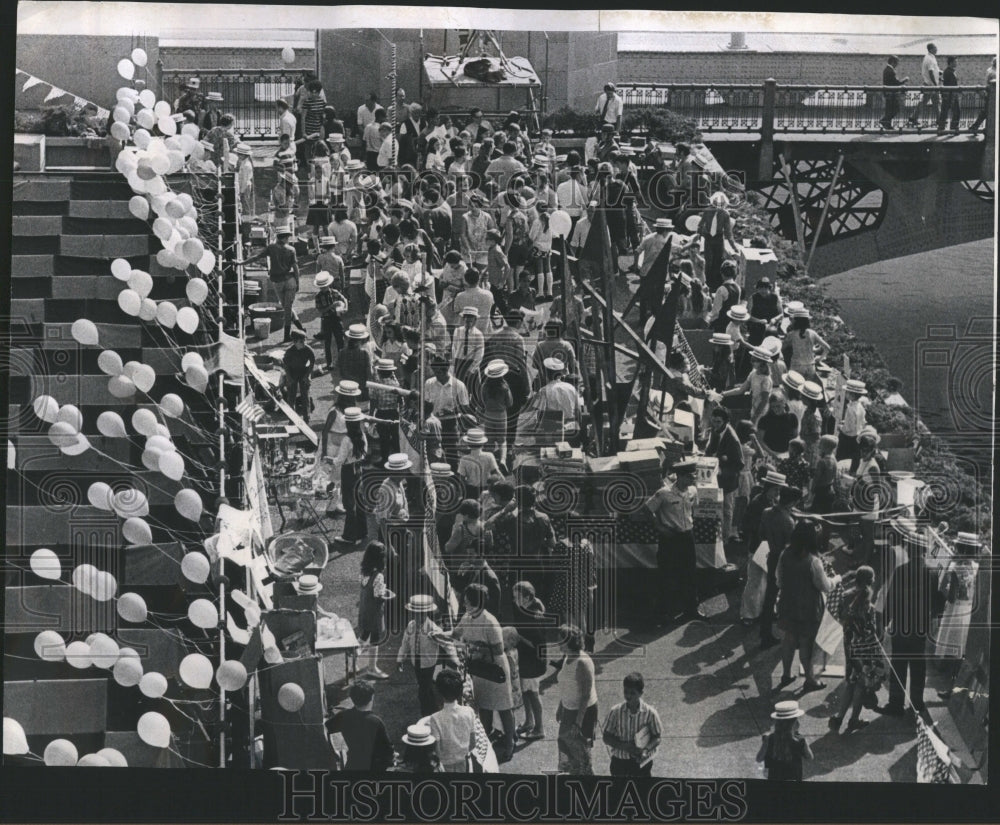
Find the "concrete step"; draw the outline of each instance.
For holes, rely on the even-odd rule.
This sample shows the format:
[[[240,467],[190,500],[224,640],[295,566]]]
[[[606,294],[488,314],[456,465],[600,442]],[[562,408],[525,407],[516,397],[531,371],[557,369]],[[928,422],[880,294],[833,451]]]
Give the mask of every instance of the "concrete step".
[[[12,255],[54,255],[59,252],[61,240],[60,234],[33,235],[29,236],[19,236],[15,233],[12,242]]]
[[[150,248],[149,237],[145,235],[62,235],[59,254],[87,258],[112,259],[118,257],[129,257],[149,254]]]
[[[61,215],[13,215],[12,220],[12,234],[15,238],[20,237],[55,235],[61,234],[63,222]]]
[[[13,196],[13,202],[30,201],[57,201],[62,202],[69,201],[72,196],[71,180],[67,179],[17,178],[14,183]]]
[[[85,200],[75,199],[70,202],[68,214],[72,217],[89,218],[138,220],[130,213],[127,200]]]
[[[68,214],[69,206],[69,201],[63,200],[46,201],[26,199],[27,200],[13,200],[12,205],[12,215],[23,216],[63,215]]]

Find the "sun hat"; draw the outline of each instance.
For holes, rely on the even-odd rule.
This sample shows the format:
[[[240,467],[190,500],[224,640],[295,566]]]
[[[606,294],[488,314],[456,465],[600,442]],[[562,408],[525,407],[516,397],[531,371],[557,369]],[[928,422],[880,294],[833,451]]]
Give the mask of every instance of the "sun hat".
[[[800,301],[790,301],[785,304],[783,311],[785,315],[790,316],[795,311],[801,310],[805,308],[803,303]]]
[[[193,89],[200,89],[200,82],[201,82],[199,77],[192,77],[185,84],[186,88]]]
[[[553,130],[549,128],[543,128],[540,133],[544,136],[552,136],[553,134]]]
[[[656,219],[654,223],[654,228],[664,228],[671,229],[674,225],[672,219],[663,217]]]
[[[407,727],[407,731],[402,740],[404,744],[421,747],[433,745],[437,740],[432,734],[429,726],[415,724]]]
[[[235,150],[236,154],[243,155],[252,155],[252,148],[248,144],[240,143],[235,146]]]
[[[343,412],[345,421],[348,422],[359,422],[364,421],[366,417],[360,408],[356,407],[346,407]]]
[[[687,459],[673,464],[670,469],[674,473],[695,473],[698,466],[697,460],[693,459]]]
[[[959,532],[956,537],[954,544],[977,549],[980,547],[980,541],[979,537],[976,533],[966,532]]]
[[[845,391],[861,395],[867,395],[868,393],[867,388],[865,383],[856,379],[848,379],[844,387]]]
[[[782,344],[781,339],[775,336],[769,336],[764,338],[759,347],[762,351],[769,352],[774,358],[782,351]]]
[[[475,446],[480,446],[488,443],[488,439],[483,429],[479,428],[472,428],[465,433],[462,438],[463,443]]]
[[[775,709],[771,714],[771,718],[777,720],[788,720],[798,718],[804,715],[805,711],[800,708],[798,702],[794,700],[787,700],[775,704]]]
[[[788,310],[788,318],[811,318],[811,313],[806,307],[796,307]]]
[[[671,394],[662,390],[654,389],[650,389],[646,412],[655,418],[672,411],[673,407],[673,398]]]
[[[778,486],[787,486],[787,477],[785,474],[769,469],[766,474],[762,483]]]
[[[876,429],[870,425],[865,425],[857,435],[857,440],[859,441],[864,438],[869,438],[873,440],[875,444],[880,443],[881,439]]]
[[[425,613],[434,612],[436,605],[433,596],[422,594],[415,594],[410,597],[405,605],[405,609],[411,612],[418,613]]]
[[[381,371],[392,372],[396,371],[397,367],[394,361],[391,359],[378,358],[376,362],[376,370]]]
[[[341,133],[331,133],[326,140],[330,143],[344,143],[344,135]]]
[[[544,358],[543,364],[544,368],[550,371],[562,371],[566,369],[566,366],[563,360],[553,357]]]
[[[350,325],[346,334],[346,337],[356,340],[363,340],[368,338],[369,336],[368,330],[364,324],[353,324]]]
[[[293,583],[293,587],[299,595],[310,595],[317,594],[324,588],[316,575],[309,574],[305,574],[298,577]]]
[[[479,318],[479,311],[477,307],[473,306],[466,306],[460,311],[460,315],[464,317],[470,317]]]
[[[347,397],[357,397],[362,394],[358,382],[347,380],[342,380],[335,386],[335,391],[340,395]]]
[[[220,92],[213,91],[207,93],[206,98],[205,97],[206,102],[223,102],[224,99]]]
[[[813,401],[820,401],[825,400],[823,388],[817,383],[810,381],[805,381],[798,390],[804,398]]]
[[[709,342],[714,345],[727,346],[732,346],[733,342],[732,336],[726,333],[713,333]]]
[[[433,462],[428,465],[432,475],[438,477],[446,477],[453,476],[454,472],[449,464],[445,462]]]
[[[747,321],[750,317],[748,309],[745,304],[736,304],[731,307],[727,313],[728,317],[733,320],[739,322]]]
[[[763,275],[757,282],[757,286],[767,285],[770,286],[773,284],[769,277]]]
[[[360,171],[366,169],[365,163],[359,159],[351,158],[345,163],[345,171]]]
[[[500,360],[493,360],[488,363],[484,371],[485,378],[497,378],[502,377],[509,373],[509,368],[507,364]]]
[[[336,246],[338,242],[336,238],[332,236],[321,236],[319,239],[319,246],[324,247]]]
[[[329,286],[333,283],[333,277],[328,271],[321,271],[316,274],[314,281],[316,287],[321,288]]]
[[[782,382],[790,389],[796,391],[800,391],[805,382],[804,378],[798,371],[790,370],[782,376]]]
[[[392,471],[401,471],[409,469],[413,466],[411,461],[406,453],[396,453],[390,455],[384,465],[385,469]]]
[[[759,347],[752,347],[750,350],[750,355],[751,359],[773,364],[773,356],[770,352]]]

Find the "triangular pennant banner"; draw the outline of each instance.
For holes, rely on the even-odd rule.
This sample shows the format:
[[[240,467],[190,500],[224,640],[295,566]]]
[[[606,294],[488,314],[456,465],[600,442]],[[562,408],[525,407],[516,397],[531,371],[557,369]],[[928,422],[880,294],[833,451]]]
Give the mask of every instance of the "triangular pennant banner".
[[[47,95],[44,100],[46,102],[50,100],[55,99],[61,97],[67,93],[65,91],[53,86],[50,91]]]
[[[28,79],[22,87],[22,91],[25,91],[30,88],[42,82],[39,78],[29,75]]]

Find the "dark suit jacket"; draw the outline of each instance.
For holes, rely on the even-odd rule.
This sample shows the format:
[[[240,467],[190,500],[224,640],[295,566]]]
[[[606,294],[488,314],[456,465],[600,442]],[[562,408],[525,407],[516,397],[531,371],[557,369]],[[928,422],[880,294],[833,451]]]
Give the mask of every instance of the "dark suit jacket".
[[[943,611],[944,599],[938,588],[936,576],[921,559],[912,559],[896,569],[891,577],[886,595],[884,614],[885,624],[892,624],[892,636],[904,636],[927,637],[931,634],[932,618]]]
[[[363,711],[352,707],[341,712],[327,721],[326,726],[329,733],[338,732],[342,734],[349,750],[345,770],[379,773],[386,771],[393,764],[393,749],[383,721],[371,711]]]

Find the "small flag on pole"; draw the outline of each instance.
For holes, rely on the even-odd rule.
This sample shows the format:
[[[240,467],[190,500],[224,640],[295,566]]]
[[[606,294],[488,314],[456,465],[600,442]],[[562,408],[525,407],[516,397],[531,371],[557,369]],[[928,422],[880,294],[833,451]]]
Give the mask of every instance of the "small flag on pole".
[[[44,99],[45,102],[64,96],[67,93],[63,90],[53,86],[48,93]]]
[[[29,75],[28,80],[24,83],[22,87],[22,91],[25,91],[42,82],[39,78]]]
[[[951,764],[948,746],[925,723],[918,715],[917,720],[917,783],[925,783],[948,784]]]
[[[263,408],[256,404],[253,395],[247,395],[245,399],[236,407],[236,412],[240,413],[243,418],[253,423],[255,423],[262,419],[266,414]]]

